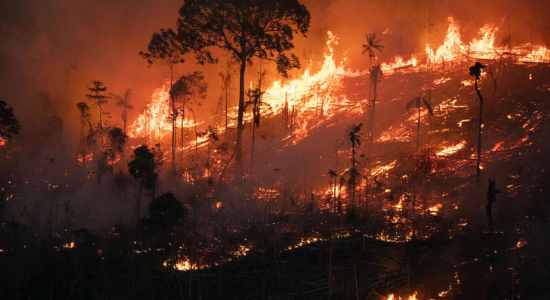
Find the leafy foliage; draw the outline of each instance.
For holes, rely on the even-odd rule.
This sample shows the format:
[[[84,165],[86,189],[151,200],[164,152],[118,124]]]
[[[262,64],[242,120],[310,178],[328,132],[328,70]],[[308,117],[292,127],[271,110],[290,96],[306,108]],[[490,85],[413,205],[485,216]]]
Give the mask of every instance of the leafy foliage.
[[[179,40],[176,33],[171,29],[161,29],[159,33],[154,33],[148,46],[148,50],[144,52],[142,51],[138,54],[151,65],[155,62],[161,62],[172,67],[175,64],[184,62],[183,55],[189,52],[188,47]]]
[[[362,45],[363,49],[362,54],[364,54],[368,53],[368,54],[370,58],[375,57],[375,53],[374,50],[376,50],[380,52],[384,52],[381,50],[384,49],[384,46],[380,44],[382,40],[376,38],[376,33],[368,33],[367,35],[366,33],[367,44]]]
[[[235,59],[242,63],[251,61],[252,57],[256,57],[277,62],[278,71],[285,75],[288,70],[299,66],[298,57],[287,52],[294,48],[293,40],[296,33],[306,34],[309,28],[310,15],[306,7],[296,0],[191,0],[185,2],[179,11],[178,28],[178,35],[189,43],[195,51],[199,62],[216,62],[210,48],[216,47],[229,51]]]
[[[170,191],[163,194],[156,198],[150,203],[148,208],[149,218],[146,223],[150,226],[163,231],[170,231],[183,222],[189,211],[175,198],[174,194]]]
[[[158,183],[158,174],[156,170],[157,166],[154,153],[150,151],[147,145],[142,145],[134,150],[134,159],[129,162],[128,166],[130,175],[135,179],[139,181],[140,185],[144,188],[152,192],[154,192]]]
[[[0,138],[10,138],[14,135],[19,134],[21,126],[13,113],[13,108],[7,106],[6,102],[0,100]]]

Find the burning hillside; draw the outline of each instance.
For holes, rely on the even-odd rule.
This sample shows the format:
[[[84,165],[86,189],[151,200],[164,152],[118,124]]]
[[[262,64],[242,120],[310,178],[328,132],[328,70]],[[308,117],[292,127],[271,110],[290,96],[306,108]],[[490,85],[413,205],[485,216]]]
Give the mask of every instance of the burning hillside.
[[[546,169],[549,131],[546,120],[550,117],[550,54],[548,46],[512,34],[510,17],[490,18],[481,28],[469,19],[430,11],[440,4],[428,4],[423,27],[404,24],[406,34],[399,35],[401,23],[387,21],[379,32],[367,32],[361,40],[351,42],[341,27],[323,31],[308,6],[296,1],[232,1],[204,0],[181,2],[175,27],[156,32],[139,54],[161,85],[154,89],[135,87],[116,94],[108,81],[92,80],[73,110],[76,137],[68,144],[67,125],[48,94],[39,95],[52,114],[28,143],[21,111],[0,100],[0,156],[2,160],[0,212],[0,262],[4,267],[0,298],[71,298],[84,294],[99,298],[182,299],[412,299],[545,299],[550,293],[544,284],[548,279],[547,201],[550,182]],[[296,50],[311,32],[324,32],[322,49]],[[422,42],[410,47],[409,36],[423,36]]]

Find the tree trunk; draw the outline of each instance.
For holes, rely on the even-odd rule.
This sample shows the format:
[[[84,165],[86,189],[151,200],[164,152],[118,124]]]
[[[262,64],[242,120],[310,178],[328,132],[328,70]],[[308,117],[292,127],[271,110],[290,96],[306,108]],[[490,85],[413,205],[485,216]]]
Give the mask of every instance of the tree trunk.
[[[370,132],[371,130],[370,139],[370,143],[372,147],[374,136],[374,132],[375,123],[374,118],[375,120],[375,107],[377,96],[377,80],[375,77],[375,80],[373,84],[373,91],[372,106],[371,121],[371,125]]]
[[[245,93],[244,81],[246,66],[246,59],[244,56],[241,60],[240,75],[239,97],[238,116],[237,133],[236,150],[235,148],[236,154],[236,162],[240,167],[242,160],[242,141],[243,123],[244,107],[245,103],[244,99]]]
[[[477,157],[476,178],[476,179],[479,184],[480,176],[481,153],[482,141],[482,137],[483,115],[483,98],[478,88],[478,80],[476,77],[475,83],[475,87],[477,94],[479,98],[479,115],[478,136],[478,142]]]
[[[176,145],[176,118],[177,116],[175,104],[175,100],[171,95],[170,97],[172,113],[172,143],[171,148],[172,146],[171,157],[171,170],[173,175],[177,174],[176,173],[176,155],[175,151]],[[174,66],[170,65],[170,70],[171,74],[170,81],[170,89],[172,88],[173,82],[173,67]]]

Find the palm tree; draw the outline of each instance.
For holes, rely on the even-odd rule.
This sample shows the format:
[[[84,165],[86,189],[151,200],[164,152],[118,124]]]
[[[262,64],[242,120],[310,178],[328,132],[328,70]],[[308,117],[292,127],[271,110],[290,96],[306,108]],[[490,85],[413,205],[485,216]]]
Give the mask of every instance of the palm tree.
[[[479,113],[478,136],[477,162],[476,171],[476,179],[479,184],[480,174],[481,153],[482,137],[483,115],[483,98],[479,90],[478,85],[478,81],[481,75],[482,70],[486,66],[477,61],[473,66],[469,68],[470,76],[475,76],[475,89],[479,99]]]
[[[366,33],[367,44],[362,45],[363,49],[362,53],[363,55],[367,53],[368,53],[369,57],[369,69],[372,65],[372,58],[375,57],[375,50],[380,51],[378,52],[383,52],[384,46],[379,43],[383,40],[376,38],[376,33],[368,33],[367,35]]]
[[[350,172],[350,176],[349,181],[351,188],[352,202],[353,208],[355,205],[355,192],[356,182],[359,174],[356,167],[357,163],[355,157],[356,151],[356,147],[361,146],[360,139],[360,134],[363,124],[361,123],[358,125],[353,124],[349,126],[348,125],[347,136],[351,144],[352,157],[351,155],[352,166]]]
[[[417,159],[418,161],[419,151],[419,147],[420,125],[420,115],[422,103],[427,108],[430,116],[433,116],[433,110],[431,106],[427,100],[423,98],[419,97],[414,98],[408,102],[406,108],[409,109],[417,109],[418,111],[417,133],[417,145],[416,149]]]
[[[122,107],[123,107],[124,110],[121,116],[122,119],[124,124],[123,130],[124,136],[127,136],[127,111],[133,109],[133,105],[130,105],[130,100],[132,96],[132,91],[131,89],[127,89],[123,97],[116,95],[112,93],[110,95],[117,99],[117,106]]]

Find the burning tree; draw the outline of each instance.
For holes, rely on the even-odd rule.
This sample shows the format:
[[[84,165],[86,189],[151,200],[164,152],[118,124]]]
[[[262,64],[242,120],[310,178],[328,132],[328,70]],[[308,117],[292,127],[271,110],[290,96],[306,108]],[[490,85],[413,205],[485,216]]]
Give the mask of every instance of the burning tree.
[[[277,70],[286,77],[288,70],[300,66],[297,56],[288,52],[294,48],[293,40],[296,33],[300,33],[305,36],[309,28],[310,14],[306,7],[297,0],[282,1],[236,0],[189,0],[179,9],[178,32],[181,37],[191,43],[199,62],[216,62],[211,52],[212,48],[220,48],[229,52],[240,64],[240,76],[236,158],[239,165],[242,159],[242,142],[243,120],[245,101],[245,92],[244,79],[247,63],[251,63],[254,57],[277,62]]]
[[[180,63],[184,63],[183,55],[189,52],[188,46],[179,39],[174,31],[170,29],[165,30],[161,29],[160,33],[154,33],[148,47],[147,52],[140,52],[139,54],[151,65],[156,62],[166,64],[170,69],[170,88],[173,84],[174,65]],[[176,112],[175,114],[176,108],[175,100],[170,96],[170,103],[171,113],[170,120],[172,124],[172,161],[171,165],[172,171],[175,175],[176,169],[175,158],[176,136],[175,132]]]

